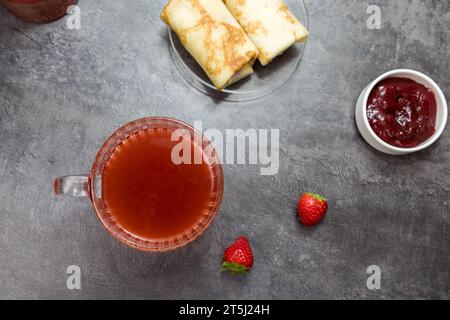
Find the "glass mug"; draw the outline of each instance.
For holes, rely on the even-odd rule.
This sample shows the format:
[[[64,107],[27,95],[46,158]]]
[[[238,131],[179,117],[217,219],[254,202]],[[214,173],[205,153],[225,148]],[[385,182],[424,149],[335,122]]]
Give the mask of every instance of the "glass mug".
[[[130,247],[144,251],[160,252],[173,250],[192,242],[206,230],[217,213],[223,196],[224,179],[222,166],[217,153],[211,143],[204,135],[185,123],[174,119],[158,117],[149,117],[134,121],[122,127],[109,137],[99,151],[89,174],[85,175],[60,177],[54,180],[54,193],[76,197],[89,197],[99,219],[112,236]],[[174,162],[173,154],[186,156],[193,149],[201,154],[201,162],[180,163]],[[174,148],[180,145],[180,139],[187,141],[191,148],[176,152]],[[176,132],[181,133],[174,138]]]
[[[13,14],[20,19],[29,22],[41,23],[54,21],[64,16],[67,12],[67,8],[72,5],[76,4],[79,0],[0,0],[1,3]]]

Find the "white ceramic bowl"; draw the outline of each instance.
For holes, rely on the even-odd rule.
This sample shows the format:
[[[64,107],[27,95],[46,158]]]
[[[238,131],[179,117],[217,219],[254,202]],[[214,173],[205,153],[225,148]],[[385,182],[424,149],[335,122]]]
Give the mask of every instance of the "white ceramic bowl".
[[[369,84],[362,92],[358,100],[356,107],[356,120],[357,126],[362,136],[372,147],[384,153],[392,155],[405,155],[422,150],[432,145],[442,134],[447,124],[448,112],[446,99],[442,91],[436,83],[429,77],[417,71],[405,69],[398,69],[386,73],[382,75]],[[370,94],[376,85],[383,80],[391,77],[407,78],[411,79],[425,86],[434,92],[436,99],[437,106],[436,131],[434,135],[416,147],[412,148],[402,148],[393,146],[384,141],[372,130],[367,117],[367,105]]]

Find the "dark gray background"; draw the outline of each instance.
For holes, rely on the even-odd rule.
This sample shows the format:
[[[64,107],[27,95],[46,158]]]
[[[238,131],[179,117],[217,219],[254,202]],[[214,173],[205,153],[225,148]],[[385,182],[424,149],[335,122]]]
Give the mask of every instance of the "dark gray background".
[[[430,75],[448,95],[450,91],[449,63],[450,41],[450,6],[448,1],[369,1],[382,9],[382,30],[371,31],[366,28],[368,1],[308,0],[311,36],[302,64],[289,83],[269,97],[250,103],[236,104],[214,101],[190,88],[178,74],[169,57],[166,29],[158,17],[165,1],[133,1],[81,0],[82,28],[78,31],[67,30],[64,19],[52,24],[36,25],[20,22],[0,7],[0,298],[330,298],[334,299],[363,298],[450,298],[450,165],[450,134],[448,129],[441,140],[426,151],[406,157],[386,156],[371,149],[358,134],[354,121],[354,105],[362,88],[381,73],[399,67],[416,69]],[[225,193],[221,210],[211,228],[194,243],[176,252],[161,254],[141,253],[125,247],[109,236],[98,221],[88,201],[56,197],[51,193],[54,176],[87,172],[102,142],[118,127],[134,119],[150,115],[170,116],[189,122],[203,119],[205,128],[279,128],[281,132],[280,171],[276,177],[261,177],[257,166],[225,166]],[[240,234],[247,235],[254,246],[255,269],[245,277],[218,273],[224,247]],[[330,202],[329,214],[321,225],[311,230],[300,227],[294,214],[299,193],[312,190],[326,195]],[[82,269],[82,291],[69,291],[66,287],[66,268],[74,263]],[[366,286],[366,268],[374,263],[382,269],[382,289],[370,292]]]

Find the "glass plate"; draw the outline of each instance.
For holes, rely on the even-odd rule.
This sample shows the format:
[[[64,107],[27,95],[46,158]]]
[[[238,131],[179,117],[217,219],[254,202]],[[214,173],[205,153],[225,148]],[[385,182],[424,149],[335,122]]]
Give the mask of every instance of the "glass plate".
[[[175,33],[169,27],[170,53],[173,61],[177,69],[184,79],[193,87],[202,93],[217,99],[235,102],[249,101],[263,97],[271,93],[282,86],[294,73],[297,69],[301,60],[306,46],[306,42],[295,44],[280,56],[276,58],[268,65],[264,67],[256,60],[254,66],[255,73],[248,77],[228,87],[221,92],[216,90],[214,86],[198,64],[186,50]],[[296,17],[309,29],[307,11],[303,0],[285,0],[285,2]]]

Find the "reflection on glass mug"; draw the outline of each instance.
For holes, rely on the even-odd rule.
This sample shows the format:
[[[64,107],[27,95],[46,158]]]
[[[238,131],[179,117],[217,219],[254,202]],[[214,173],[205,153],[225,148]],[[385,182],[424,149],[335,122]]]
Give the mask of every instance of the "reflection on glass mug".
[[[200,236],[211,223],[219,208],[223,194],[223,172],[219,157],[211,143],[207,138],[190,126],[178,120],[167,118],[149,117],[132,122],[119,129],[102,146],[88,175],[60,177],[55,180],[55,193],[78,197],[89,197],[100,220],[109,232],[123,243],[143,251],[169,251],[185,245]],[[180,141],[188,142],[190,147],[182,151],[190,150],[192,154],[201,155],[201,161],[186,161],[180,164],[173,161],[173,154],[176,147],[180,145]],[[182,135],[175,135],[176,132],[182,132]]]

